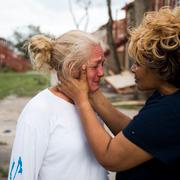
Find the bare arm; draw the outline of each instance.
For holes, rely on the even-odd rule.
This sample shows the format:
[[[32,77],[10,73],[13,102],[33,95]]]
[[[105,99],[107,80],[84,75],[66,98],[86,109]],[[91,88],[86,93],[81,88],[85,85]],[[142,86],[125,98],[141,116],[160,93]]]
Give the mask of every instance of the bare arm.
[[[111,137],[100,124],[100,123],[97,119],[95,114],[88,100],[83,100],[83,99],[77,102],[78,110],[79,110],[83,126],[84,127],[87,138],[93,150],[98,161],[107,169],[113,171],[121,171],[129,169],[151,159],[153,157],[152,156],[139,147],[134,144],[127,139],[122,133],[123,132],[118,133],[114,138]],[[97,137],[101,137],[102,138],[97,138]]]
[[[120,132],[113,138],[111,137],[101,125],[97,118],[95,113],[89,101],[87,93],[88,92],[88,88],[85,74],[83,74],[80,80],[71,79],[67,79],[62,81],[61,89],[65,94],[73,99],[76,104],[78,110],[81,118],[82,124],[84,128],[86,136],[91,147],[95,155],[97,160],[107,169],[114,171],[120,171],[129,169],[151,159],[152,157],[151,155],[130,141]],[[106,107],[109,108],[110,106],[105,99],[103,101],[107,103]],[[112,113],[115,112],[118,114],[111,106]],[[117,115],[121,117],[123,115]],[[125,126],[125,122],[122,127]],[[106,114],[105,112],[101,114]],[[118,121],[118,118],[115,120]],[[110,119],[112,118],[107,117]]]
[[[114,135],[118,134],[122,129],[128,125],[131,120],[131,118],[127,116],[113,107],[111,103],[108,100],[102,93],[100,90],[99,90],[94,93],[91,93],[90,96],[91,103],[94,109],[101,117]]]

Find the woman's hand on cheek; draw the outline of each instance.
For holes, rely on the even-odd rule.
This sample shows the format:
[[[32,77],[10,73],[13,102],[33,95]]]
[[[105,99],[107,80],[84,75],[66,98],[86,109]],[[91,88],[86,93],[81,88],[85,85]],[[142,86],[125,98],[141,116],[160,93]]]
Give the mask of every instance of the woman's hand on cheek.
[[[80,79],[76,79],[71,77],[67,78],[60,77],[61,84],[59,86],[59,90],[65,94],[69,97],[77,104],[78,104],[88,99],[88,92],[89,90],[86,75],[86,70],[82,70],[80,75]]]

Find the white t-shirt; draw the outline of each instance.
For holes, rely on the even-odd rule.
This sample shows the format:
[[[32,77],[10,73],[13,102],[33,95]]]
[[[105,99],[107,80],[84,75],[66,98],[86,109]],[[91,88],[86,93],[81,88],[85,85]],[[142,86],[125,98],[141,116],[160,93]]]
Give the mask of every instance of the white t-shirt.
[[[9,171],[9,180],[107,180],[107,172],[96,160],[89,146],[82,127],[78,113],[74,105],[56,96],[47,89],[45,89],[33,98],[30,101],[23,110],[18,120],[15,139],[13,146]]]

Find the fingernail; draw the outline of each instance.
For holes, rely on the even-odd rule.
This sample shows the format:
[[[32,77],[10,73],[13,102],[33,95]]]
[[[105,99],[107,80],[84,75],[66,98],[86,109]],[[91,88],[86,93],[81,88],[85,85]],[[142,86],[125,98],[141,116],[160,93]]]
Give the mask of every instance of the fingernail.
[[[82,65],[82,70],[85,70],[86,69],[86,65]]]

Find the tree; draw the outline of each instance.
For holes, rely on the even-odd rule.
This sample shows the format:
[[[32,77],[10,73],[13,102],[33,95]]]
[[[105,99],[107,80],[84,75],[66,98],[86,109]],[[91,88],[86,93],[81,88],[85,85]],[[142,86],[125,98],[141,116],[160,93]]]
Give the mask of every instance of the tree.
[[[111,0],[106,0],[107,2],[108,13],[109,19],[107,25],[107,30],[108,42],[110,49],[110,53],[112,60],[114,64],[115,69],[115,73],[120,73],[121,69],[120,64],[116,50],[116,48],[113,37],[113,22],[111,10]],[[85,26],[84,29],[86,32],[89,20],[89,9],[92,3],[92,1],[90,0],[74,0],[80,7],[84,9],[85,12],[83,16],[79,19],[77,19],[77,17],[74,12],[73,5],[73,0],[69,0],[69,9],[73,19],[75,25],[78,30],[80,26],[83,21],[86,20]]]
[[[25,41],[34,35],[38,34],[42,34],[42,33],[39,26],[29,25],[27,26],[22,28],[15,31],[14,30],[12,43],[15,51],[22,56],[27,59],[28,58],[27,55],[26,50],[24,48]],[[48,36],[50,36],[49,34]]]
[[[79,5],[79,7],[83,9],[84,11],[84,12],[83,16],[79,19],[78,20],[75,14],[73,9],[73,5],[71,4],[73,4],[71,0],[68,0],[69,4],[69,9],[73,19],[73,21],[76,27],[76,29],[80,29],[79,28],[83,21],[85,21],[85,24],[83,30],[86,31],[87,31],[89,20],[89,9],[91,5],[91,0],[76,0],[75,3]]]
[[[136,26],[138,26],[141,22],[145,12],[147,12],[149,10],[152,3],[152,1],[142,0],[137,0],[135,1],[134,2],[135,8],[136,22]]]
[[[121,72],[121,68],[117,53],[116,48],[113,37],[113,22],[111,8],[111,0],[107,0],[107,5],[109,18],[107,26],[107,30],[108,42],[110,49],[112,60],[114,61],[116,65],[115,64],[116,70],[115,68],[115,73],[119,73]]]

